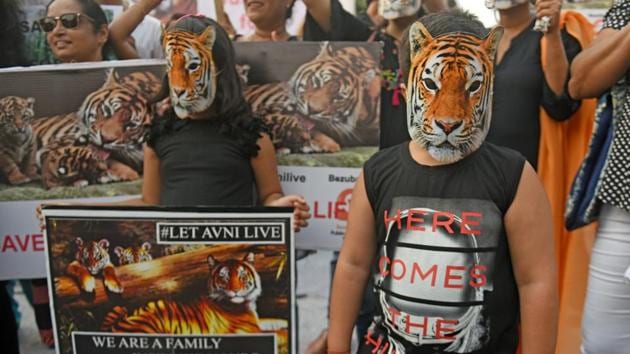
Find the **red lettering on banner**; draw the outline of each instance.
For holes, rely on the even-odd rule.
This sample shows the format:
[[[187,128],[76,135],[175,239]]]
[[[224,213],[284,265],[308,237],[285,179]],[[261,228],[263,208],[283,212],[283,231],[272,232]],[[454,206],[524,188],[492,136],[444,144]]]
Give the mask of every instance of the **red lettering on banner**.
[[[450,280],[462,280],[463,276],[459,275],[455,275],[450,272],[455,271],[465,271],[466,268],[463,266],[455,266],[450,265],[446,266],[446,274],[444,280],[444,288],[463,288],[463,283],[456,284],[452,284]]]
[[[37,252],[41,252],[44,251],[44,240],[42,234],[28,234],[23,236],[17,235],[5,235],[5,236],[2,242],[1,252],[13,251],[14,252],[26,252],[30,250]]]
[[[18,250],[14,243],[12,238],[10,235],[6,235],[3,242],[2,248],[2,252],[6,252],[6,250],[10,248],[14,250],[16,252],[18,252]]]
[[[349,206],[351,194],[352,195],[353,188],[349,188],[344,190],[338,195],[337,200],[335,204],[335,219],[346,221],[348,217],[348,212],[346,207]]]
[[[462,212],[462,219],[460,232],[463,234],[478,235],[480,234],[480,230],[476,229],[473,229],[473,226],[477,226],[480,224],[480,220],[472,220],[469,218],[481,218],[483,214],[476,212]]]
[[[33,234],[32,237],[33,250],[37,252],[42,252],[45,250],[44,247],[44,239],[43,234]]]
[[[448,320],[438,319],[436,322],[436,339],[444,339],[455,340],[455,337],[448,335],[454,332],[458,322],[457,320]],[[451,326],[446,327],[450,324]]]

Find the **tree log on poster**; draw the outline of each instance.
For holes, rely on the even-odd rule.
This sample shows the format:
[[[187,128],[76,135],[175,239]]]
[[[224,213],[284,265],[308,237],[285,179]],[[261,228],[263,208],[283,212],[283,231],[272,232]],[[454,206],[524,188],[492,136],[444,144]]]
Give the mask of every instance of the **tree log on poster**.
[[[287,308],[288,300],[285,294],[274,296],[279,290],[286,289],[287,285],[279,285],[274,289],[277,279],[286,281],[289,263],[284,254],[278,254],[277,246],[247,245],[240,244],[236,245],[218,245],[158,258],[151,261],[116,267],[116,274],[124,288],[122,294],[114,294],[106,290],[103,284],[102,274],[96,275],[95,290],[91,295],[80,290],[75,279],[66,275],[55,278],[55,282],[57,301],[72,308],[86,309],[108,301],[133,301],[141,298],[145,302],[149,299],[172,298],[172,294],[185,289],[187,293],[206,294],[207,281],[209,274],[208,258],[210,254],[220,262],[229,259],[242,259],[250,252],[254,252],[255,256],[254,265],[261,277],[264,297],[259,298],[257,307],[276,311],[280,311]]]

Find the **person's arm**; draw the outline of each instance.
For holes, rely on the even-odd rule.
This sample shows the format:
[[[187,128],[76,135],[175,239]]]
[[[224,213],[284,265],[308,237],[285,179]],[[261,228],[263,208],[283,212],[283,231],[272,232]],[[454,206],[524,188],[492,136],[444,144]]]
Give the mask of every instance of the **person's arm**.
[[[547,49],[545,56],[541,58],[544,71],[544,76],[549,87],[558,97],[564,93],[569,71],[569,63],[563,42],[559,23],[562,0],[538,0],[536,3],[536,17],[541,18],[547,16],[551,18],[552,20],[547,32],[543,36],[542,40],[545,44]]]
[[[324,32],[331,32],[331,0],[303,0],[304,3],[307,9],[308,13]]]
[[[522,173],[516,195],[504,218],[513,269],[519,293],[520,303],[521,338],[522,354],[554,354],[557,333],[558,311],[557,279],[552,226],[551,210],[545,191],[534,170],[527,162]]]
[[[583,98],[598,97],[606,90],[613,86],[630,68],[630,24],[628,24],[620,30],[610,28],[606,28],[602,30],[589,46],[576,57],[571,66],[571,79],[569,83],[569,91],[572,97],[577,98]]]
[[[353,328],[358,315],[363,296],[364,289],[371,272],[371,266],[376,250],[375,220],[373,212],[367,196],[363,175],[362,173],[356,182],[351,199],[347,227],[335,272],[331,293],[328,338],[328,352],[349,352]]]
[[[111,43],[118,59],[138,59],[138,53],[135,47],[133,39],[131,36],[132,33],[148,14],[152,10],[161,3],[161,0],[142,0],[131,6],[116,18],[109,26],[109,34]]]
[[[260,148],[256,157],[252,157],[250,162],[255,175],[256,187],[261,204],[267,206],[279,206],[294,207],[294,228],[297,232],[303,227],[308,225],[308,219],[310,218],[309,207],[304,199],[298,195],[290,195],[284,196],[282,190],[278,176],[277,165],[274,146],[268,134],[264,134],[258,139],[257,143]]]

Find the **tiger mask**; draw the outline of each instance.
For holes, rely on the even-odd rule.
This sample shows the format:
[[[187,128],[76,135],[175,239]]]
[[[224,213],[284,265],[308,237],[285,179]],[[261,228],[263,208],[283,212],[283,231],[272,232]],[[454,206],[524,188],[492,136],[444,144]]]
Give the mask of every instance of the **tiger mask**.
[[[211,106],[215,98],[217,86],[217,70],[212,51],[216,36],[215,29],[209,25],[201,34],[195,34],[190,32],[178,30],[163,33],[163,46],[165,51],[167,64],[167,71],[170,89],[169,95],[176,115],[181,119],[191,118],[197,114],[207,111]]]
[[[427,29],[419,22],[415,22],[409,29],[410,69],[406,93],[408,130],[411,138],[427,151],[432,157],[441,162],[450,163],[460,160],[479,148],[486,136],[490,126],[493,78],[493,67],[495,55],[503,30],[499,27],[494,28],[484,39],[465,33],[450,33],[433,38]]]

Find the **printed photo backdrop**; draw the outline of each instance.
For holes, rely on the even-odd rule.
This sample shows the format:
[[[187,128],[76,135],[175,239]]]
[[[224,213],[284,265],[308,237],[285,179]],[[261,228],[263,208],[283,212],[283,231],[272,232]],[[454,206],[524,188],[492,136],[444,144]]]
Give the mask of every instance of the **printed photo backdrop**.
[[[84,202],[103,202],[139,194],[142,182],[142,146],[147,128],[154,116],[148,100],[159,90],[164,70],[164,60],[137,60],[71,64],[0,70],[0,106],[3,113],[0,132],[3,155],[0,163],[0,278],[31,278],[44,276],[42,237],[34,211],[40,203],[79,198]],[[380,72],[377,59],[380,54],[380,44],[336,43],[236,43],[238,68],[246,87],[245,94],[254,111],[270,125],[278,155],[279,175],[285,193],[301,193],[310,204],[313,216],[310,226],[299,233],[297,247],[335,249],[340,246],[344,231],[350,192],[364,162],[377,150],[380,84]]]
[[[292,211],[288,208],[193,209],[151,208],[89,208],[57,207],[44,210],[47,227],[47,254],[49,287],[53,311],[53,320],[58,353],[90,353],[111,354],[134,353],[188,353],[251,353],[270,354],[295,353],[295,275],[293,265]]]

